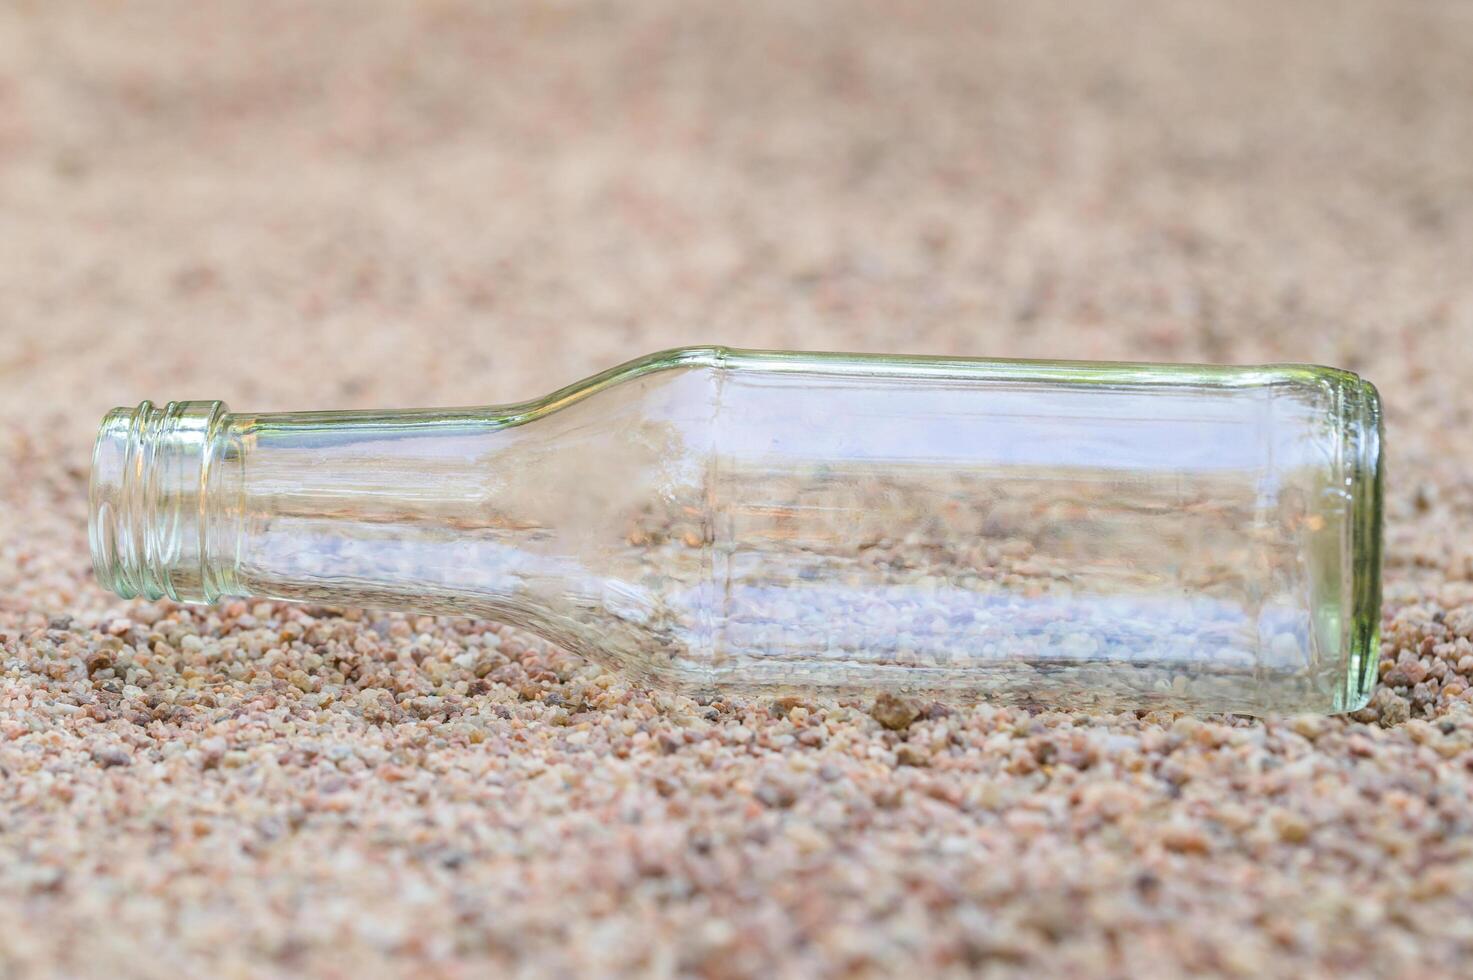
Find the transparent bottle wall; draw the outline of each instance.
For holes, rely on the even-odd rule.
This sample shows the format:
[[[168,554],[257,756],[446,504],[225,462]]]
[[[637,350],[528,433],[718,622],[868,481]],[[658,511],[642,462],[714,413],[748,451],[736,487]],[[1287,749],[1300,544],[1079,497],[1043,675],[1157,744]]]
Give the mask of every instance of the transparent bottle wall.
[[[179,410],[174,442],[132,410],[108,417],[93,483],[99,576],[118,591],[170,592],[195,600],[221,592],[493,617],[513,623],[654,684],[697,692],[863,694],[884,690],[943,698],[1090,708],[1162,706],[1250,712],[1354,709],[1374,681],[1379,531],[1379,416],[1373,388],[1349,374],[1318,368],[1202,368],[784,354],[697,349],[652,356],[529,404],[457,411],[230,415],[214,404]],[[176,495],[174,534],[198,547],[143,546],[146,508],[126,506],[127,460],[150,442],[173,447],[152,457],[203,478]],[[183,568],[147,571],[174,554]]]

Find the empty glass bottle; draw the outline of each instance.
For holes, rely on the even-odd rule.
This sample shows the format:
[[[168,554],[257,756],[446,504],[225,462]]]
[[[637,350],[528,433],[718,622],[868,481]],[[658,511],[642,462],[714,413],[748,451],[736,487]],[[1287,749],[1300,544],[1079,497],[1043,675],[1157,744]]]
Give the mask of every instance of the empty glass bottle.
[[[1376,677],[1380,538],[1380,410],[1375,388],[1351,373],[1311,366],[1206,367],[761,352],[695,347],[653,354],[526,404],[451,410],[231,414],[218,402],[186,402],[110,412],[96,441],[91,494],[91,544],[99,581],[119,594],[201,601],[244,595],[493,618],[522,627],[652,685],[696,693],[907,694],[1096,710],[1151,706],[1244,712],[1356,710]]]

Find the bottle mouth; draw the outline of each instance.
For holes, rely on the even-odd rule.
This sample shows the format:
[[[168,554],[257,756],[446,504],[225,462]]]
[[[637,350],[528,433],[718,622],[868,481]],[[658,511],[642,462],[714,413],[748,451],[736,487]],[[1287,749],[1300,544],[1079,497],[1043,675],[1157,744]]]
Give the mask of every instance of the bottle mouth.
[[[135,409],[115,408],[103,418],[94,448],[89,497],[89,540],[96,577],[103,587],[126,599],[138,596],[200,602],[209,601],[221,594],[210,581],[206,565],[205,514],[208,482],[218,431],[228,411],[220,401],[171,402],[161,408],[146,400]]]

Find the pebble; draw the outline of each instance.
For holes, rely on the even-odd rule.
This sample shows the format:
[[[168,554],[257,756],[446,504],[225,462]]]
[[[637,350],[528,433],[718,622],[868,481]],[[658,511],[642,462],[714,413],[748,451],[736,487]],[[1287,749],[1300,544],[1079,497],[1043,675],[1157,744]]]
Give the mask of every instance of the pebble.
[[[919,704],[913,700],[885,692],[876,697],[870,711],[872,717],[887,729],[898,731],[907,729],[919,716],[921,709]]]
[[[101,767],[106,768],[131,765],[132,760],[131,754],[121,748],[114,745],[92,750],[92,758]]]
[[[794,805],[798,798],[798,790],[790,781],[778,778],[766,778],[760,783],[755,792],[756,798],[769,808],[785,809]]]
[[[896,753],[897,764],[902,766],[921,767],[928,767],[931,763],[931,757],[930,753],[915,745],[908,743],[903,743],[897,748]]]
[[[1319,737],[1331,729],[1333,722],[1324,716],[1308,715],[1293,716],[1289,721],[1289,727],[1296,733],[1308,739],[1313,740]]]

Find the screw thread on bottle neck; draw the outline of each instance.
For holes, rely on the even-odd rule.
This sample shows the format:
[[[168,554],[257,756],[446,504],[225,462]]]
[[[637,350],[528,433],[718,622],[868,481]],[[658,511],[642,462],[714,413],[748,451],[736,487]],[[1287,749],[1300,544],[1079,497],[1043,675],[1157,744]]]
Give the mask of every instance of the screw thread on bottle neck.
[[[165,596],[179,601],[208,602],[229,591],[224,569],[214,567],[210,547],[211,475],[228,410],[218,401],[171,402],[162,409],[145,400],[137,409],[116,408],[103,419],[94,450],[90,490],[89,538],[96,577],[104,587],[126,598],[141,595],[153,600]]]

